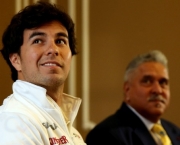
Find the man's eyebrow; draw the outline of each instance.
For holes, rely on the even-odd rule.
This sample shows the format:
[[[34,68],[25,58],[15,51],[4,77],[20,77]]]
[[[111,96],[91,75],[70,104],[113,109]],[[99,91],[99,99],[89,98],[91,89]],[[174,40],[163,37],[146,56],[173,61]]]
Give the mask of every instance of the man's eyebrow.
[[[45,36],[46,34],[42,32],[33,32],[29,37],[30,40],[32,37],[40,35],[41,36]]]
[[[55,35],[57,36],[62,36],[67,38],[68,40],[69,38],[67,34],[63,32],[60,32]]]
[[[148,78],[153,78],[153,76],[148,74],[146,74],[142,77],[148,79],[146,78],[150,79]]]
[[[160,79],[160,81],[164,81],[169,82],[169,78],[164,77]]]
[[[47,35],[43,32],[34,32],[29,36],[29,40],[30,39],[35,36],[45,36]],[[63,32],[60,32],[55,35],[58,37],[62,36],[67,38],[68,40],[68,35],[67,34]]]

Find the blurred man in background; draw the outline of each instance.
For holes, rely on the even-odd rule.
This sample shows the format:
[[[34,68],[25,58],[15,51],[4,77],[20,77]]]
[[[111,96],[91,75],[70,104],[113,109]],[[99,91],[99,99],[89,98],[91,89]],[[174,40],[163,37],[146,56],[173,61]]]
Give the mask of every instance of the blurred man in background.
[[[180,129],[176,126],[168,121],[160,118],[168,107],[170,100],[170,95],[169,78],[167,60],[164,54],[159,51],[155,50],[149,52],[145,54],[140,55],[133,59],[129,64],[125,72],[123,89],[124,93],[124,100],[120,108],[117,112],[106,119],[99,124],[93,129],[88,133],[86,140],[87,145],[151,145],[180,145]]]

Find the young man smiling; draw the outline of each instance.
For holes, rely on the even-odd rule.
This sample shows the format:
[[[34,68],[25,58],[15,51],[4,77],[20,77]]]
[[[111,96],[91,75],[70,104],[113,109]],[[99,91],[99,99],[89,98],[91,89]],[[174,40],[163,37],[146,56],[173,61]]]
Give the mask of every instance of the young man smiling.
[[[64,83],[69,73],[72,56],[76,54],[76,50],[74,28],[73,22],[69,16],[54,5],[43,2],[36,2],[38,3],[26,7],[12,18],[11,22],[4,33],[3,38],[3,47],[1,51],[4,58],[10,67],[11,69],[13,82],[13,93],[4,100],[3,104],[0,108],[0,137],[1,135],[0,144],[5,145],[15,144],[32,145],[55,145],[59,144],[70,145],[85,145],[84,141],[79,133],[72,125],[80,105],[81,99],[63,93]]]

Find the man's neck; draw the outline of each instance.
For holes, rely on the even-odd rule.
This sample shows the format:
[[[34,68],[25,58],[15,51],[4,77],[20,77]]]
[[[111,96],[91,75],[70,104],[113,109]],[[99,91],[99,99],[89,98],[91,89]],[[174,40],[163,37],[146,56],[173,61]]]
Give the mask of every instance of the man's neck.
[[[160,121],[158,118],[156,121],[153,121],[140,114],[138,111],[128,104],[126,103],[127,106],[140,118],[143,122],[147,122],[156,123]]]
[[[50,87],[52,88],[46,88],[47,92],[47,95],[51,97],[57,104],[60,104],[61,102],[62,97],[63,93],[63,88],[65,87],[61,86],[57,88]]]

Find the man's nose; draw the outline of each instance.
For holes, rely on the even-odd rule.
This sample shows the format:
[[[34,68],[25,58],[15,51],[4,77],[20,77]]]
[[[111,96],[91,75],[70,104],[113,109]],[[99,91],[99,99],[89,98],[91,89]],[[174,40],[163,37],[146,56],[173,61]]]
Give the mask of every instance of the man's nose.
[[[51,55],[49,54],[53,55],[57,55],[55,56],[59,55],[59,48],[54,41],[53,41],[49,42],[49,43],[47,51],[47,55]]]
[[[160,86],[159,82],[154,82],[152,86],[152,91],[151,89],[152,93],[161,94],[163,90],[161,84]]]

